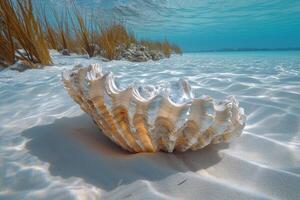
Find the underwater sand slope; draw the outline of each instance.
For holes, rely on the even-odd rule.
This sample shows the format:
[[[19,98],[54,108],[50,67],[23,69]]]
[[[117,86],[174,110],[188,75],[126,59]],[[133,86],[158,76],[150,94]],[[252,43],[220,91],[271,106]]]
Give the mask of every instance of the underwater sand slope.
[[[139,64],[120,61],[102,63],[98,60],[88,60],[81,56],[65,57],[53,54],[55,66],[40,70],[29,70],[23,73],[12,71],[0,71],[0,199],[51,199],[55,198],[68,199],[95,199],[100,197],[104,199],[257,199],[299,199],[300,169],[300,109],[299,105],[300,93],[300,52],[286,53],[282,52],[270,53],[264,52],[263,55],[254,53],[226,54],[188,54],[159,61]],[[212,145],[199,151],[182,153],[130,154],[114,144],[101,134],[90,118],[81,112],[79,108],[67,95],[60,80],[60,75],[64,68],[71,69],[74,64],[82,63],[86,64],[99,62],[106,70],[113,71],[117,77],[126,77],[118,81],[125,86],[133,81],[138,81],[142,84],[147,83],[154,83],[161,85],[186,77],[191,83],[195,93],[209,95],[216,99],[223,99],[229,95],[235,95],[244,109],[248,118],[244,133],[229,144]]]

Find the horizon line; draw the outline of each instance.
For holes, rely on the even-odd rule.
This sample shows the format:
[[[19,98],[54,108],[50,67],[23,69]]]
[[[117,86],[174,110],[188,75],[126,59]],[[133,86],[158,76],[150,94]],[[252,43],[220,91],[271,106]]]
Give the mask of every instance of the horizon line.
[[[199,50],[192,50],[182,51],[185,53],[189,53],[206,52],[227,52],[250,51],[299,51],[300,49],[300,47],[295,47],[291,48],[227,48],[217,49]]]

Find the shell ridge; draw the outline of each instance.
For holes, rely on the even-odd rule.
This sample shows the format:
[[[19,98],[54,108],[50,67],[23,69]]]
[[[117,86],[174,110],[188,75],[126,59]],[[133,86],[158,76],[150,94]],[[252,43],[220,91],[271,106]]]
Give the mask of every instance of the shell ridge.
[[[226,142],[235,137],[240,136],[246,124],[246,118],[243,108],[239,107],[239,103],[234,96],[229,96],[223,101],[216,103],[210,96],[203,96],[199,98],[195,98],[190,85],[188,81],[184,79],[179,80],[175,85],[167,87],[154,87],[150,85],[143,85],[138,87],[134,84],[122,89],[117,86],[115,78],[111,72],[104,73],[99,64],[93,64],[86,67],[77,64],[72,70],[66,70],[62,72],[62,79],[65,88],[74,101],[79,104],[82,110],[88,113],[96,124],[108,138],[123,148],[131,152],[149,152],[164,151],[168,152],[177,151],[185,151],[189,149],[195,150],[200,149],[212,143]]]

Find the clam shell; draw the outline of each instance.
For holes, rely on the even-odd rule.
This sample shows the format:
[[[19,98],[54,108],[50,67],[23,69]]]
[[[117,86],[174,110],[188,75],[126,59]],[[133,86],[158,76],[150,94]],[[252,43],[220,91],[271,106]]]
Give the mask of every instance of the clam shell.
[[[114,77],[111,73],[103,73],[99,65],[94,64],[87,67],[80,66],[75,66],[72,70],[63,72],[62,76],[65,87],[68,93],[93,120],[106,136],[123,148],[131,152],[153,152],[162,151],[171,152],[175,151],[198,150],[212,143],[214,144],[229,141],[231,138],[239,136],[242,132],[245,125],[246,118],[243,110],[238,104],[234,97],[229,97],[224,101],[216,103],[210,96],[204,96],[200,98],[194,98],[189,83],[182,79],[168,88],[161,89],[150,86],[140,86],[132,85],[123,90],[117,87]]]

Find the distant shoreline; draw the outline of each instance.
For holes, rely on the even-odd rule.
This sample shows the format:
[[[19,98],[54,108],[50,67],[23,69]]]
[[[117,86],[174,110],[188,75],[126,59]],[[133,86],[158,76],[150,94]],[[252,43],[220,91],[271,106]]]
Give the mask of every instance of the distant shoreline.
[[[243,52],[260,51],[300,51],[300,47],[298,48],[234,48],[230,49],[230,48],[223,49],[207,50],[191,51],[182,51],[185,53],[197,53],[214,52]]]

